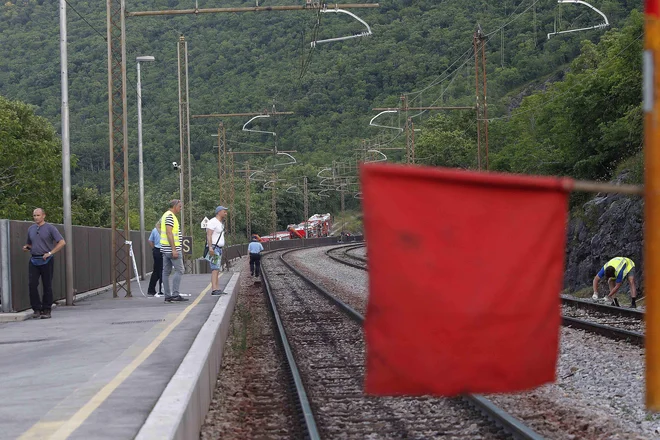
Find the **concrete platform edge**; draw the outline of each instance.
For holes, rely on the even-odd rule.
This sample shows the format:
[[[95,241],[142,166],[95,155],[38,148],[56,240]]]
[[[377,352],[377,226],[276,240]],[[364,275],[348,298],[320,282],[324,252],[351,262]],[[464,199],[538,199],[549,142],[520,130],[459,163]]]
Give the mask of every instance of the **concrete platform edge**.
[[[199,434],[211,401],[223,355],[224,346],[229,332],[230,324],[237,297],[236,288],[240,273],[234,273],[224,291],[229,299],[220,298],[195,339],[190,349],[136,436],[134,440],[161,440],[170,439],[185,440],[199,438]]]

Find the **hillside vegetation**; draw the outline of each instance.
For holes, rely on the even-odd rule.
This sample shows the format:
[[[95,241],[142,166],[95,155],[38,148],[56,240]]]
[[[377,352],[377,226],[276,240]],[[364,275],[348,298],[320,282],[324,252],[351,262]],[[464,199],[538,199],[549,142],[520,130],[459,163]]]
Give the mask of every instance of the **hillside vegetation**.
[[[641,146],[641,64],[642,30],[641,1],[592,0],[608,17],[613,28],[560,35],[547,39],[549,32],[599,24],[600,18],[593,11],[574,5],[559,5],[553,0],[444,0],[389,0],[376,9],[352,10],[373,27],[373,36],[309,47],[313,34],[325,39],[362,31],[362,25],[343,15],[308,11],[137,18],[127,18],[127,51],[129,86],[130,165],[132,224],[137,226],[136,55],[154,55],[156,62],[143,65],[142,74],[147,223],[152,225],[167,201],[178,193],[178,176],[170,168],[179,155],[177,68],[177,41],[181,34],[188,40],[191,114],[243,112],[263,110],[293,111],[293,115],[262,119],[252,127],[278,135],[240,131],[247,118],[224,118],[230,148],[239,151],[296,150],[297,166],[272,167],[280,159],[272,156],[237,156],[236,169],[243,169],[249,157],[250,167],[278,171],[278,226],[301,221],[303,208],[300,186],[302,176],[309,176],[312,189],[310,212],[339,212],[339,195],[318,196],[318,171],[336,161],[353,162],[364,138],[369,145],[387,143],[387,147],[403,147],[405,142],[399,131],[369,127],[373,107],[397,107],[404,92],[410,106],[474,105],[474,58],[471,38],[478,24],[487,36],[488,89],[491,169],[536,174],[563,174],[583,178],[606,179],[626,160],[633,164]],[[107,58],[105,35],[105,2],[71,1],[69,12],[69,68],[72,149],[76,157],[74,172],[77,223],[108,225]],[[0,95],[32,105],[35,113],[60,130],[58,8],[55,1],[11,0],[0,6]],[[476,134],[474,111],[410,113],[421,131],[417,137],[417,156],[423,164],[471,168],[475,166]],[[200,220],[218,203],[216,134],[218,120],[192,119],[191,126],[194,212]],[[269,231],[270,191],[262,189],[263,181],[252,184],[253,232]],[[62,214],[57,194],[36,191],[30,203],[14,205],[4,216],[24,219],[35,202],[51,208],[53,221]],[[138,1],[126,3],[129,11],[194,7],[193,3]],[[244,228],[242,179],[237,184],[235,217],[238,231]],[[255,6],[252,1],[199,2],[199,7]],[[378,120],[381,125],[403,126],[402,115],[389,115]],[[347,209],[359,209],[359,199],[346,193]],[[259,5],[298,4],[292,0],[264,0]],[[402,151],[388,150],[389,160],[402,160]],[[10,196],[11,188],[1,187],[3,198]],[[61,159],[52,151],[52,167]]]

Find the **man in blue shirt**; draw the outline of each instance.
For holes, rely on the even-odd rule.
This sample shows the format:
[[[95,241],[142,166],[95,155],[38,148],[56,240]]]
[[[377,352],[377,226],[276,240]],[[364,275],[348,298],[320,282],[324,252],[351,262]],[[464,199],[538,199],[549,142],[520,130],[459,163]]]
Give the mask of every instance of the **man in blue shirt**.
[[[148,295],[154,295],[157,297],[163,296],[162,287],[162,277],[163,261],[160,242],[161,239],[160,234],[160,221],[157,222],[148,239],[149,244],[152,249],[153,261],[153,271],[150,280],[148,290]],[[159,284],[158,294],[156,291],[156,283]]]
[[[259,277],[260,271],[260,265],[261,253],[264,249],[261,243],[259,242],[257,237],[253,235],[251,240],[252,240],[248,247],[249,259],[249,263],[251,274],[251,276]]]
[[[23,251],[31,253],[29,268],[29,293],[31,305],[34,312],[31,318],[51,319],[51,309],[53,302],[52,282],[54,271],[53,255],[66,245],[65,241],[54,225],[45,222],[46,214],[43,208],[36,208],[33,212],[33,219],[35,223],[28,230],[27,242],[23,247]],[[41,278],[43,289],[43,302],[40,298],[38,290],[39,278]]]
[[[615,257],[607,262],[600,270],[593,280],[593,294],[592,299],[598,300],[598,282],[603,278],[607,279],[610,291],[606,298],[612,299],[612,306],[620,306],[618,301],[615,295],[620,288],[625,278],[629,280],[631,299],[631,308],[636,308],[636,288],[634,280],[634,270],[635,264],[631,259],[624,257]]]

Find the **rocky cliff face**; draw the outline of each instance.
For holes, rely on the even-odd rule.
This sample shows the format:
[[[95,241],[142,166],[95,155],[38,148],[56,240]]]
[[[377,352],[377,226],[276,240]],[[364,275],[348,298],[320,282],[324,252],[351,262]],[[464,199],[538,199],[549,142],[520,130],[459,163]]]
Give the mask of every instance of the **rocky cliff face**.
[[[633,197],[621,195],[604,195],[600,194],[583,205],[582,209],[572,215],[569,222],[566,255],[566,265],[564,287],[574,291],[591,285],[594,276],[609,259],[619,256],[631,258],[635,264],[635,282],[642,293],[643,271],[643,200],[639,197]],[[628,292],[627,282],[621,289]]]

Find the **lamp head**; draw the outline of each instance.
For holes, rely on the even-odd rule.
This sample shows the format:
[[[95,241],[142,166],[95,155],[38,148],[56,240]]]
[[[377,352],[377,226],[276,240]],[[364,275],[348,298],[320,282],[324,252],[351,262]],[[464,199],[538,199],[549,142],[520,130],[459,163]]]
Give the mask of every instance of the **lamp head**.
[[[155,61],[155,58],[152,56],[140,56],[136,57],[136,59],[137,62],[151,62]]]

